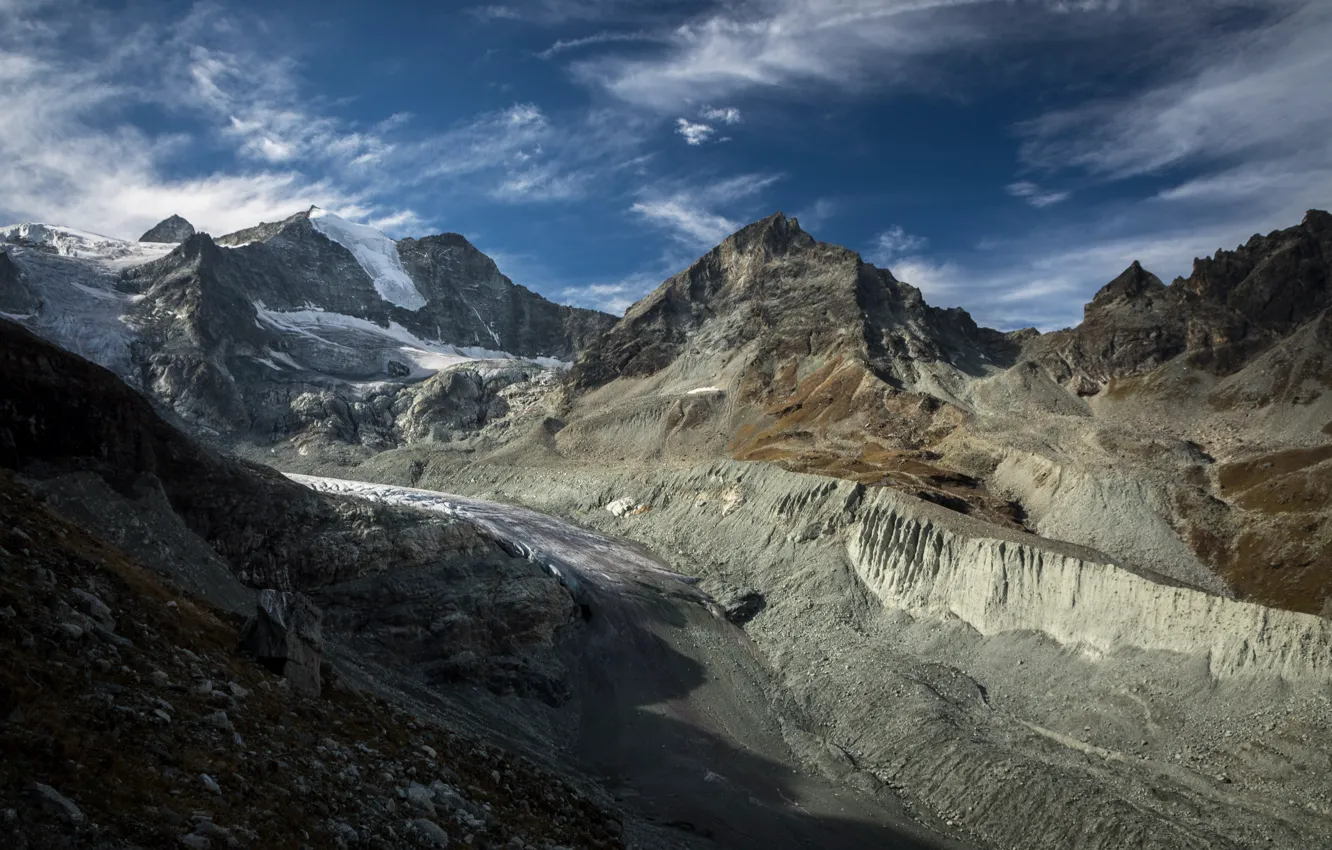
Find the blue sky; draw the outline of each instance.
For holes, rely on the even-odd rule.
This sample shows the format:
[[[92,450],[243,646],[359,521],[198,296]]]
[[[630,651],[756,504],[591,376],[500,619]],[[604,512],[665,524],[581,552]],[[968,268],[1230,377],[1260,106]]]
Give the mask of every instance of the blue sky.
[[[220,2],[0,0],[0,221],[42,220],[130,238],[172,212],[218,234],[319,204],[402,237],[451,230],[467,235],[513,279],[559,301],[619,311],[743,224],[782,209],[820,239],[847,245],[922,289],[934,304],[966,307],[983,323],[1002,328],[1073,325],[1093,291],[1137,258],[1165,279],[1188,272],[1192,259],[1299,220],[1305,209],[1332,205],[1332,6],[1325,0],[751,0],[741,3],[599,0],[480,3]]]

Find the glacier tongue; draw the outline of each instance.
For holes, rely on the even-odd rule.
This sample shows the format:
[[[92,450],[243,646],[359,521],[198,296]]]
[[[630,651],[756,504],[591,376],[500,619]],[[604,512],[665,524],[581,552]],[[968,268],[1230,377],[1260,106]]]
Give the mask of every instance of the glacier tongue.
[[[365,225],[355,224],[319,208],[312,208],[309,213],[310,223],[325,236],[348,249],[371,278],[375,288],[382,300],[415,312],[426,305],[426,301],[404,269],[395,242],[380,231]]]

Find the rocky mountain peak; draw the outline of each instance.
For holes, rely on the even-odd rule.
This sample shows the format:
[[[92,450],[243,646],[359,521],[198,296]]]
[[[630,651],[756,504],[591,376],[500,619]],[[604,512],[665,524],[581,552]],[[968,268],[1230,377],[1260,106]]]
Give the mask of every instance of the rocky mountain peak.
[[[1084,314],[1088,316],[1112,305],[1134,300],[1146,296],[1163,294],[1166,289],[1165,284],[1155,275],[1143,268],[1139,261],[1135,260],[1123,273],[1101,288],[1084,308]]]
[[[720,247],[743,253],[757,253],[766,258],[786,255],[794,250],[809,248],[816,244],[816,240],[801,228],[797,219],[788,217],[780,211],[765,218],[750,224],[725,239]]]
[[[160,222],[141,236],[138,242],[173,243],[181,243],[196,233],[195,229],[190,222],[178,215],[173,214]]]

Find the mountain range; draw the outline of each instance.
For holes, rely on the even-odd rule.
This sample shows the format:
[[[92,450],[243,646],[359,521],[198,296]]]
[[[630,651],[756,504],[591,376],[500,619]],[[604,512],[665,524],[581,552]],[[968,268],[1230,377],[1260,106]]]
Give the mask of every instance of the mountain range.
[[[596,783],[661,846],[738,846],[747,829],[775,846],[1302,847],[1329,840],[1325,686],[1332,650],[1332,217],[1323,212],[1195,263],[1191,274],[1167,285],[1136,261],[1094,295],[1079,326],[1048,333],[981,328],[965,310],[932,308],[918,289],[778,213],[744,227],[616,317],[555,304],[511,281],[459,234],[397,240],[317,208],[215,239],[174,215],[131,243],[44,223],[0,227],[0,317],[8,384],[0,395],[0,460],[69,516],[215,605],[244,610],[254,588],[301,590],[323,610],[341,662],[401,706],[421,698],[534,755],[565,738]],[[832,819],[807,819],[775,801],[790,792]],[[910,823],[930,833],[856,831],[846,823]],[[125,521],[105,520],[87,506],[100,497]],[[619,743],[603,747],[589,730],[604,721]],[[764,783],[788,770],[807,779],[775,789]],[[910,819],[882,814],[880,804],[919,809]],[[690,754],[659,766],[652,746]]]

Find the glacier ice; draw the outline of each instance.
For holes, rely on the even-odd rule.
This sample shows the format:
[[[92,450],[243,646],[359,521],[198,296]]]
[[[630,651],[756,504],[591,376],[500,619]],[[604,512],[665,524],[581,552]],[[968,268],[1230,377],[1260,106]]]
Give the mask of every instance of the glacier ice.
[[[370,277],[378,294],[385,301],[408,310],[416,311],[425,306],[426,300],[420,293],[402,265],[396,243],[380,231],[368,226],[350,222],[315,206],[309,211],[309,219],[312,225],[325,236],[349,250]]]

